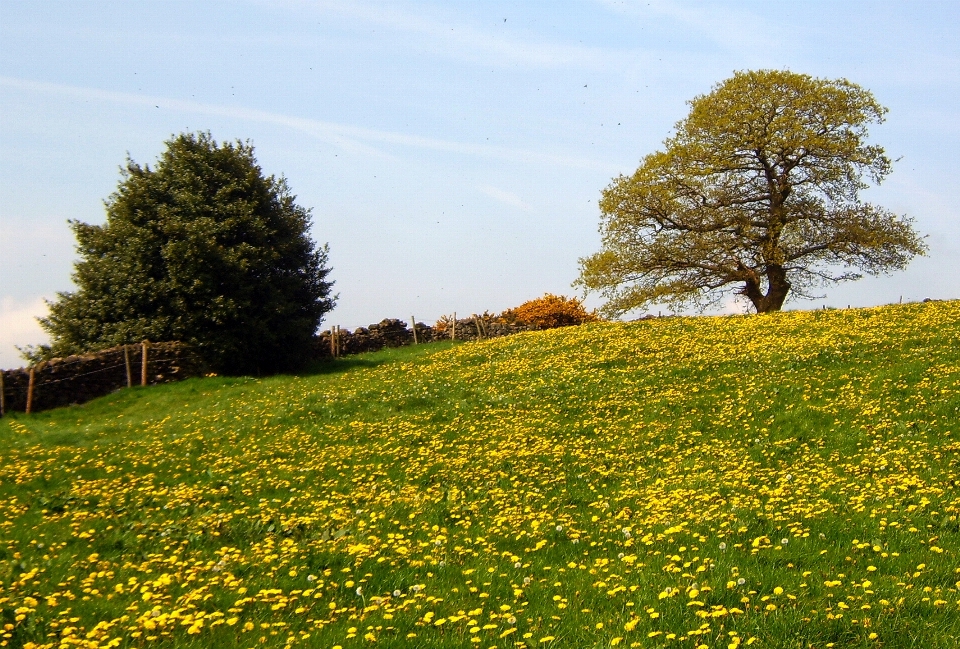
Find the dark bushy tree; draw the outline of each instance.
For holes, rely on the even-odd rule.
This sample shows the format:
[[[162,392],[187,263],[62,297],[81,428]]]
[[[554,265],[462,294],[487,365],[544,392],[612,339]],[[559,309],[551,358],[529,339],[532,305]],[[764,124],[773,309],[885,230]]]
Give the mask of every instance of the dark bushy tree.
[[[193,344],[213,369],[225,373],[270,373],[300,367],[324,314],[333,308],[326,247],[319,247],[309,238],[310,211],[297,205],[285,179],[262,175],[249,142],[217,143],[209,133],[182,134],[171,139],[154,168],[128,161],[117,190],[106,202],[107,222],[98,226],[71,220],[80,257],[72,277],[79,290],[61,293],[50,305],[50,315],[39,322],[52,338],[52,344],[28,351],[31,358],[58,356],[146,339],[157,341],[179,340]]]

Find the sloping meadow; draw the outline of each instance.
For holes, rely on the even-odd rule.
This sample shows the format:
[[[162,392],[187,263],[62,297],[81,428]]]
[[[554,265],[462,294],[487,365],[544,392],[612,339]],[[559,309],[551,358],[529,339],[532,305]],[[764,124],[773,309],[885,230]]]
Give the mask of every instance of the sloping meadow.
[[[476,343],[430,345],[342,359],[311,375],[263,379],[194,379],[177,385],[128,390],[80,407],[0,420],[0,598],[3,646],[390,647],[955,647],[960,631],[960,454],[960,301],[859,310],[796,312],[757,317],[676,318],[625,324],[593,324]]]

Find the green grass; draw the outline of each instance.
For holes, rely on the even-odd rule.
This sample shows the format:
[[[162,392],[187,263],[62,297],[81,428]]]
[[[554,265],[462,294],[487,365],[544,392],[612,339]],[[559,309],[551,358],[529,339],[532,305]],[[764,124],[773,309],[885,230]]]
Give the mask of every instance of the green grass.
[[[960,490],[960,429],[960,302],[856,310],[785,313],[759,317],[679,318],[628,324],[598,324],[467,344],[438,343],[356,356],[317,366],[295,377],[196,379],[155,388],[131,389],[79,406],[0,421],[0,646],[375,647],[822,647],[954,647],[960,634]]]

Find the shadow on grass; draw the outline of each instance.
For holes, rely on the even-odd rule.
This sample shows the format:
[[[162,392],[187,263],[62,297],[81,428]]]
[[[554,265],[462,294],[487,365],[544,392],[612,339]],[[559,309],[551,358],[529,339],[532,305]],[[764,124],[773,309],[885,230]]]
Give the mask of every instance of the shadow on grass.
[[[344,357],[336,359],[327,359],[319,361],[312,361],[302,370],[292,373],[293,376],[303,377],[318,376],[343,373],[360,368],[374,368],[389,362],[390,358],[367,358],[356,356]]]
[[[178,407],[186,401],[194,402],[211,392],[227,388],[241,387],[245,384],[287,376],[293,376],[305,378],[344,374],[354,370],[372,369],[391,363],[411,361],[463,344],[458,341],[440,341],[430,343],[390,348],[332,359],[311,361],[301,371],[258,377],[248,375],[208,377],[193,377],[182,381],[144,387],[124,388],[82,403],[45,410],[29,415],[22,412],[8,412],[0,421],[32,421],[38,424],[62,423],[80,417],[95,421],[127,409],[136,409],[138,419],[148,420],[153,416],[162,418],[168,412],[163,409]]]
[[[341,357],[336,359],[325,359],[317,361],[312,361],[303,369],[291,374],[301,377],[318,376],[343,373],[356,369],[370,369],[393,362],[409,360],[449,349],[463,343],[460,341],[438,341],[415,345],[405,345],[397,347],[389,347],[379,350]]]

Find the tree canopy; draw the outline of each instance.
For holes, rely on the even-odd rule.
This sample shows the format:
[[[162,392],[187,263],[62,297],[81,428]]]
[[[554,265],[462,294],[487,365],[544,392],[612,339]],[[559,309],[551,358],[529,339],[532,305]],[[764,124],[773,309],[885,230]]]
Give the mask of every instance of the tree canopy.
[[[128,160],[116,192],[106,201],[106,222],[98,226],[71,220],[80,258],[72,275],[78,290],[60,293],[40,325],[51,335],[52,344],[31,350],[32,358],[58,356],[147,339],[157,341],[178,340],[191,343],[214,370],[226,373],[267,373],[291,369],[301,365],[324,314],[333,308],[326,247],[319,247],[309,238],[310,211],[298,205],[284,178],[263,175],[249,142],[217,143],[209,133],[184,134],[171,138],[153,169]]]
[[[867,142],[868,125],[882,122],[887,111],[870,92],[844,79],[825,80],[785,70],[742,71],[689,102],[691,111],[664,143],[664,150],[647,155],[633,176],[618,176],[603,192],[600,200],[602,247],[597,254],[581,259],[581,274],[576,284],[607,297],[603,312],[615,316],[651,303],[706,307],[733,293],[746,298],[759,313],[779,310],[789,294],[809,298],[811,287],[903,269],[915,255],[925,254],[926,246],[908,218],[859,199],[869,180],[878,184],[892,171],[883,148]]]

